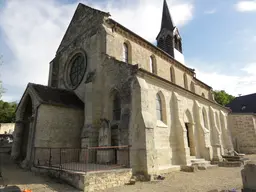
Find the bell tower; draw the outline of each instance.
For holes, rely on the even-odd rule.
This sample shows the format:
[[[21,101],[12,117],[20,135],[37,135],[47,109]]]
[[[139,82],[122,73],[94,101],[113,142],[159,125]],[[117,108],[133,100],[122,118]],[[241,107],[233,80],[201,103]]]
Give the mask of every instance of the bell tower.
[[[163,6],[162,19],[161,28],[159,33],[156,39],[157,41],[157,47],[158,47],[167,53],[172,57],[178,61],[184,64],[184,57],[182,53],[182,41],[177,27],[175,27],[170,14],[168,6],[166,0],[164,0]]]

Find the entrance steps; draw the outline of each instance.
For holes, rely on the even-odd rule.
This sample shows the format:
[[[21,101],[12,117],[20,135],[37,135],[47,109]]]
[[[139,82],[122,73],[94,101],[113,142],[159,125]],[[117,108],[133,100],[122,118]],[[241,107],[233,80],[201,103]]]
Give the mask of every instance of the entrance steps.
[[[217,165],[212,165],[211,162],[206,160],[202,158],[197,158],[194,156],[190,156],[190,159],[188,159],[187,164],[188,165],[181,166],[181,171],[190,172],[194,172],[198,170],[204,170],[216,168],[219,166]]]

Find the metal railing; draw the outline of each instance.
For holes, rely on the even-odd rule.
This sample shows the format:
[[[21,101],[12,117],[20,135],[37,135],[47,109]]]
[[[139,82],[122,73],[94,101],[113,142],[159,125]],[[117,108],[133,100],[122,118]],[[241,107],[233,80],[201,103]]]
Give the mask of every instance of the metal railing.
[[[130,168],[130,146],[117,146],[99,147],[77,148],[42,148],[38,147],[34,148],[34,167],[45,167],[62,170],[68,170],[80,172],[84,172],[99,171],[115,169],[122,168]]]

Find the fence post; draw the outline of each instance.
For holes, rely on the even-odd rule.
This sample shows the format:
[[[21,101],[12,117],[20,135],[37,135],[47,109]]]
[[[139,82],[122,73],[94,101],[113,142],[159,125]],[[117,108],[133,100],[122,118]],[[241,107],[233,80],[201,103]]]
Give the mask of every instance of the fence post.
[[[34,152],[33,163],[34,168],[36,166],[35,161],[36,148],[37,147],[32,147],[34,148]]]
[[[51,160],[52,158],[51,149],[50,147],[49,158],[49,167],[51,167]]]
[[[61,157],[62,153],[62,149],[60,147],[60,158],[59,156],[60,164],[60,170],[62,166],[62,161],[61,163],[62,159]]]
[[[130,162],[130,151],[131,145],[128,145],[128,168],[130,168],[131,167]]]

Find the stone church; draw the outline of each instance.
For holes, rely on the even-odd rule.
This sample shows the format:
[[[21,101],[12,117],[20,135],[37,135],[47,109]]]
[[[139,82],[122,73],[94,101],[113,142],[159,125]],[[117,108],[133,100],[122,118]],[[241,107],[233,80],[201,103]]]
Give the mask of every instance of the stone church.
[[[35,155],[34,148],[56,148],[60,147],[73,148],[81,148],[93,146],[131,146],[129,162],[133,173],[141,172],[147,174],[166,172],[174,166],[190,165],[192,159],[203,159],[209,161],[219,161],[226,150],[233,149],[227,122],[228,109],[217,104],[214,99],[212,88],[208,85],[196,78],[195,70],[188,67],[183,56],[182,39],[178,29],[173,22],[166,1],[164,0],[160,32],[156,35],[157,45],[152,44],[111,18],[110,14],[87,6],[83,4],[79,4],[64,36],[56,52],[55,58],[50,62],[48,86],[29,83],[21,99],[16,112],[15,136],[12,151],[12,157],[20,161],[25,166],[31,166]]]

